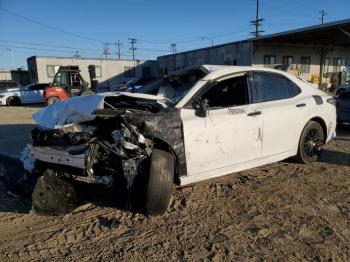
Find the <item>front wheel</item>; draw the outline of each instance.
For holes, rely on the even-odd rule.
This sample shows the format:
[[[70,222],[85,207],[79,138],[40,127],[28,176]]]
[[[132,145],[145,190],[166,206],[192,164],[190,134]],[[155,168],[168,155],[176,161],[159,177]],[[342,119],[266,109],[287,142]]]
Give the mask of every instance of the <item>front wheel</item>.
[[[21,100],[17,97],[15,96],[11,96],[13,97],[8,97],[6,101],[6,104],[9,106],[17,106],[21,104]]]
[[[298,147],[298,152],[295,158],[298,162],[308,164],[317,161],[322,151],[325,142],[324,139],[324,132],[322,126],[318,122],[314,121],[309,121],[306,125],[303,130],[301,135]]]
[[[57,97],[49,97],[47,100],[47,105],[50,105],[59,101],[61,100]]]
[[[174,167],[175,163],[174,156],[169,152],[157,149],[154,149],[151,156],[150,171],[149,170],[148,180],[146,183],[146,195],[144,204],[145,210],[148,214],[155,215],[159,215],[165,213],[168,207],[172,192],[173,181],[174,177]]]

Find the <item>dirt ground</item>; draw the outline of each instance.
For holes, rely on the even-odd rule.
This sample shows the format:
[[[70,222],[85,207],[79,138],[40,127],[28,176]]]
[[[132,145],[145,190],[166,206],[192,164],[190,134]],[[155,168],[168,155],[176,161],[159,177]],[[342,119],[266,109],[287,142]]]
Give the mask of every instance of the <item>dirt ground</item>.
[[[320,162],[308,166],[285,161],[207,181],[181,188],[174,188],[170,206],[166,214],[162,216],[150,217],[113,207],[114,200],[96,198],[67,215],[56,217],[46,217],[30,214],[29,200],[16,198],[7,195],[5,189],[0,184],[0,261],[36,260],[63,261],[160,261],[168,260],[231,261],[249,260],[256,261],[270,260],[289,261],[303,260],[324,261],[350,261],[350,129],[340,129],[338,138],[326,147]],[[0,108],[0,144],[1,152],[7,151],[16,155],[21,150],[20,143],[25,144],[27,128],[33,123],[28,117],[37,108]],[[18,112],[22,112],[21,117],[17,117]]]

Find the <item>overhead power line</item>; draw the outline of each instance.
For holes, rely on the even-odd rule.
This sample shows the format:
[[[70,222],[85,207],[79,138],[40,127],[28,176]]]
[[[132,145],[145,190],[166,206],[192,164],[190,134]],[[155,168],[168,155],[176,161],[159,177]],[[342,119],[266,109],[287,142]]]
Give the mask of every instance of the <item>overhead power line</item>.
[[[101,43],[105,43],[105,41],[98,40],[90,37],[85,36],[71,32],[49,25],[43,23],[30,18],[14,12],[9,10],[2,7],[0,7],[0,10],[4,12],[8,13],[12,15],[28,21],[35,24],[48,28],[55,31],[63,33],[69,35],[87,40],[88,40]]]
[[[40,46],[50,47],[66,49],[78,50],[85,51],[101,51],[97,49],[92,49],[76,47],[63,46],[57,45],[45,44],[34,42],[15,41],[10,40],[6,40],[0,39],[0,42],[12,43],[25,45]]]
[[[72,51],[66,50],[49,49],[43,48],[27,47],[21,46],[5,45],[1,45],[0,43],[0,46],[8,48],[13,48],[24,49],[33,50],[42,51],[55,52],[59,52],[72,53]],[[96,53],[90,52],[90,54],[101,54],[101,52],[97,53],[96,51]]]

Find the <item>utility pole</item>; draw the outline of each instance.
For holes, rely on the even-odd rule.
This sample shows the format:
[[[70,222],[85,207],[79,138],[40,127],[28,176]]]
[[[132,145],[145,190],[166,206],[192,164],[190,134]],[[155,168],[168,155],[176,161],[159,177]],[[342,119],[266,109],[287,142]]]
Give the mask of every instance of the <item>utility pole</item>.
[[[105,59],[108,59],[108,55],[110,54],[109,51],[110,47],[109,49],[109,43],[105,43],[103,49],[103,54],[105,55]]]
[[[76,50],[76,52],[74,56],[76,58],[80,58],[81,57],[78,52],[78,50]]]
[[[118,56],[119,61],[121,58],[121,48],[123,44],[118,40],[117,43],[115,43],[117,49],[117,53],[116,53]]]
[[[176,43],[172,43],[171,46],[171,50],[173,54],[176,54],[177,50],[176,47]]]
[[[132,52],[132,59],[135,60],[135,51],[138,49],[134,47],[136,46],[134,46],[137,41],[137,39],[133,38],[128,38],[130,42],[129,43],[131,44],[131,48],[130,49]]]
[[[13,50],[8,48],[5,50],[10,51],[11,55],[12,69],[15,69],[14,57]]]
[[[260,33],[264,32],[263,30],[259,30],[260,25],[261,27],[261,22],[265,20],[261,18],[259,18],[259,0],[256,0],[256,16],[255,20],[250,21],[250,24],[254,26],[255,26],[255,31],[250,33],[256,37],[258,37]]]
[[[176,54],[177,52],[176,43],[172,43],[171,46],[171,50],[173,54],[173,71],[177,70],[176,69]]]
[[[319,12],[321,15],[321,17],[319,19],[321,20],[321,24],[324,24],[324,16],[325,16],[328,14],[324,12],[326,11],[322,10]]]

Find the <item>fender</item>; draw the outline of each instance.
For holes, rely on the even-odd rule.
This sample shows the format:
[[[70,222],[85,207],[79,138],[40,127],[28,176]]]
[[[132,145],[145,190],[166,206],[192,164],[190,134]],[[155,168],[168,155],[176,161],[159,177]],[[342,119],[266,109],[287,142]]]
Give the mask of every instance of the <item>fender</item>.
[[[68,93],[62,88],[58,86],[56,87],[49,87],[44,90],[44,101],[47,102],[47,100],[51,97],[57,97],[61,100],[64,100],[69,98],[70,97]]]

